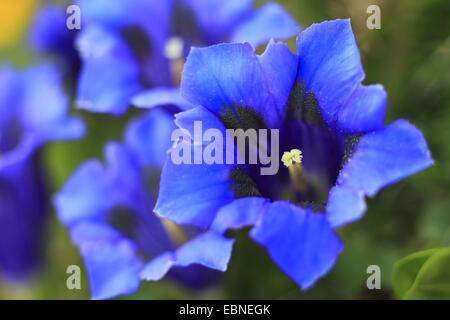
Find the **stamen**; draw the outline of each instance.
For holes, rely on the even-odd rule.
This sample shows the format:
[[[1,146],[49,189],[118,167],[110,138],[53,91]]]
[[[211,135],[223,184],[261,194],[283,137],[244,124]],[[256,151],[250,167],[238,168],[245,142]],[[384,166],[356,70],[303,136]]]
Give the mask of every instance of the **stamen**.
[[[187,242],[188,238],[183,229],[172,221],[162,218],[161,220],[167,232],[176,245],[181,245]]]
[[[303,158],[302,151],[298,149],[293,149],[290,151],[284,152],[281,160],[286,167],[288,168],[293,186],[297,192],[307,192],[308,186],[306,176],[303,169],[302,162]]]
[[[178,37],[172,37],[166,42],[165,51],[165,55],[168,59],[172,60],[176,60],[182,58],[183,56],[184,42],[182,38]]]
[[[183,67],[184,63],[184,59],[183,55],[184,51],[184,42],[182,38],[178,37],[171,37],[166,43],[164,52],[166,57],[170,60],[171,73],[174,77],[175,82],[178,83],[181,81],[181,74]]]
[[[298,149],[293,149],[290,151],[284,152],[282,157],[281,160],[285,166],[289,168],[293,163],[301,164],[303,158],[302,151]]]

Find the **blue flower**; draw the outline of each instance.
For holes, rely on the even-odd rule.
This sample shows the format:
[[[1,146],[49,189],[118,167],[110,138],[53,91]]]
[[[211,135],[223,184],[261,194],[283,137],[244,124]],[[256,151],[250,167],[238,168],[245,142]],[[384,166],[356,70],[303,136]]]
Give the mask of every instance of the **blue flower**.
[[[226,230],[251,226],[250,237],[265,248],[275,263],[302,288],[308,288],[331,269],[344,246],[334,230],[360,218],[366,209],[365,196],[374,197],[380,189],[424,169],[433,163],[425,140],[421,132],[406,120],[399,120],[385,126],[387,97],[382,85],[363,85],[364,74],[359,53],[349,20],[334,20],[312,25],[297,37],[297,54],[293,54],[285,44],[270,42],[263,55],[257,55],[249,44],[223,44],[191,50],[184,68],[181,83],[182,96],[198,107],[176,114],[176,125],[194,136],[194,121],[202,121],[203,129],[214,128],[223,132],[227,129],[279,129],[281,152],[296,151],[285,156],[286,166],[282,166],[276,175],[264,176],[259,172],[260,165],[214,164],[175,164],[169,156],[162,172],[159,195],[155,210],[161,216],[180,224],[193,224],[211,233],[224,234]],[[209,142],[190,141],[194,154],[197,148],[203,153]],[[289,167],[294,161],[297,167]]]
[[[178,103],[181,99],[178,92],[170,89],[178,85],[177,74],[191,45],[204,46],[227,41],[249,42],[256,47],[272,38],[285,39],[298,33],[298,26],[286,12],[277,4],[269,3],[253,11],[253,0],[232,0],[228,1],[210,0],[137,0],[112,2],[104,0],[78,0],[82,15],[82,27],[76,42],[82,61],[82,67],[78,85],[77,103],[79,107],[93,112],[108,113],[119,115],[125,113],[131,103],[147,107],[153,106],[153,100],[145,100],[147,94],[154,96],[152,91],[139,94],[143,90],[167,90],[163,93]],[[131,99],[138,94],[134,101]]]
[[[87,269],[92,298],[97,299],[107,299],[118,295],[134,293],[142,280],[154,281],[160,279],[169,273],[171,277],[190,287],[199,289],[212,283],[217,278],[217,273],[204,267],[224,271],[231,253],[232,240],[221,237],[214,233],[203,233],[197,228],[185,226],[177,226],[156,216],[152,211],[156,199],[160,171],[170,145],[170,136],[175,127],[172,113],[163,109],[155,109],[134,120],[126,131],[124,143],[109,143],[105,149],[106,165],[97,160],[89,160],[78,169],[55,198],[54,203],[60,219],[69,228],[72,239],[79,248]]]
[[[84,128],[80,120],[76,118],[68,116],[68,100],[62,88],[62,76],[53,65],[39,65],[20,72],[10,67],[1,67],[0,72],[0,85],[2,89],[0,96],[0,272],[13,281],[20,281],[24,280],[33,273],[38,265],[41,246],[41,241],[47,210],[47,196],[45,176],[40,164],[39,150],[45,143],[55,140],[70,140],[78,138],[83,134]]]

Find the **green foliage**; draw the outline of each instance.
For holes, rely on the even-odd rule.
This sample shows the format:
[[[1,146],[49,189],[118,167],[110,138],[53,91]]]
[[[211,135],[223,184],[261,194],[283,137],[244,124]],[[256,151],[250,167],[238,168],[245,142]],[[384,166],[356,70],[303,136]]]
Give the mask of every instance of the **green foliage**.
[[[406,257],[397,262],[394,268],[393,280],[393,284],[396,295],[403,299],[450,299],[450,248],[435,248],[428,250],[417,252]]]

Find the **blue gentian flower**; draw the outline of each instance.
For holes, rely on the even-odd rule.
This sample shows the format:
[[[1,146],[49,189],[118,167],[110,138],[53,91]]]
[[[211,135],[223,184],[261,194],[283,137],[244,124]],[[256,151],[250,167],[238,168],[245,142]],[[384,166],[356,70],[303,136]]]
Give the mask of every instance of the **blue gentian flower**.
[[[155,93],[151,91],[142,93],[143,90],[154,89],[178,103],[181,98],[176,90],[171,89],[178,86],[177,74],[191,45],[204,46],[222,42],[249,42],[256,47],[272,38],[285,39],[298,33],[298,26],[280,6],[274,3],[269,3],[253,11],[253,0],[231,0],[227,1],[211,0],[137,0],[112,2],[105,0],[78,0],[82,15],[82,27],[76,42],[82,61],[82,68],[78,85],[77,103],[79,107],[93,112],[108,113],[120,115],[126,112],[134,96],[140,92],[132,104],[148,107],[153,106]]]
[[[78,169],[55,198],[54,202],[61,221],[69,228],[73,240],[80,249],[87,271],[93,299],[105,299],[124,294],[131,294],[137,290],[142,280],[159,280],[169,272],[171,277],[190,288],[199,289],[215,282],[218,273],[204,267],[224,271],[231,251],[232,240],[221,237],[215,234],[203,233],[197,228],[184,226],[180,227],[159,218],[152,212],[157,194],[160,170],[170,146],[170,134],[175,129],[172,113],[164,109],[155,109],[133,121],[127,130],[124,143],[110,142],[105,149],[106,165],[97,160],[89,160]],[[179,267],[169,271],[173,267]]]
[[[214,128],[223,132],[227,129],[279,129],[281,152],[288,152],[283,158],[284,164],[276,175],[260,175],[259,165],[215,164],[175,164],[169,156],[162,172],[159,195],[155,210],[159,215],[180,224],[193,224],[212,233],[224,235],[226,230],[251,226],[250,237],[267,250],[274,262],[302,288],[308,288],[331,269],[344,246],[334,230],[360,218],[366,209],[365,196],[372,197],[382,188],[420,171],[433,163],[425,140],[421,132],[406,120],[399,120],[385,126],[387,98],[382,85],[363,85],[364,73],[359,53],[349,20],[334,20],[312,25],[297,37],[297,54],[293,54],[285,44],[271,42],[262,55],[256,55],[250,44],[223,44],[191,50],[182,74],[181,93],[187,100],[198,107],[177,114],[175,121],[178,127],[190,133],[191,140],[183,140],[178,143],[190,143],[193,150],[203,152],[210,143],[195,140],[194,121],[202,121],[203,129]]]
[[[62,88],[62,76],[54,65],[39,65],[23,71],[16,70],[11,67],[1,67],[0,72],[0,85],[2,89],[0,95],[0,273],[13,281],[19,281],[26,280],[36,269],[38,265],[42,237],[48,205],[45,175],[40,164],[39,149],[45,144],[54,140],[69,140],[78,138],[83,134],[84,128],[82,123],[79,119],[68,116],[68,99]]]

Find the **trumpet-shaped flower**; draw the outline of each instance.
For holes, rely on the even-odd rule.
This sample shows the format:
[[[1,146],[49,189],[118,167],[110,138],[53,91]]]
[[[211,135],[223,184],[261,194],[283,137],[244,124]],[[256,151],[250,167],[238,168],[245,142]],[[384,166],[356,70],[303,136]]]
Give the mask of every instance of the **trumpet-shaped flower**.
[[[61,221],[69,228],[73,241],[79,247],[87,269],[92,298],[97,299],[104,299],[135,292],[139,287],[141,280],[154,281],[160,279],[169,273],[172,278],[189,287],[200,289],[215,282],[218,273],[205,267],[222,271],[226,268],[233,241],[219,236],[214,233],[202,233],[199,228],[177,226],[154,215],[152,211],[157,194],[160,169],[165,160],[166,152],[170,147],[170,135],[174,127],[171,113],[165,110],[155,109],[132,122],[127,131],[124,143],[109,143],[105,149],[106,165],[97,160],[89,160],[79,168],[57,195],[54,202]]]
[[[138,106],[145,107],[154,106],[154,97],[161,94],[172,104],[180,103],[181,98],[176,90],[171,89],[178,86],[178,74],[191,45],[204,46],[224,42],[249,42],[256,47],[272,38],[285,39],[298,33],[298,26],[280,6],[274,3],[269,3],[253,11],[253,0],[231,0],[227,1],[211,0],[137,0],[112,2],[105,0],[78,0],[84,23],[76,41],[82,61],[82,67],[78,85],[78,94],[77,99],[79,107],[93,112],[108,113],[119,115],[124,113],[132,102]]]
[[[420,171],[431,165],[432,161],[426,142],[421,132],[405,119],[385,125],[387,98],[382,85],[363,85],[364,73],[359,53],[349,20],[334,20],[312,25],[297,37],[297,54],[293,54],[285,44],[271,42],[262,55],[257,55],[249,44],[223,44],[191,50],[182,75],[181,90],[184,97],[198,107],[176,114],[176,125],[194,136],[193,123],[200,120],[205,128],[214,128],[223,132],[227,129],[279,129],[279,151],[287,153],[281,158],[284,164],[275,175],[260,175],[260,164],[175,164],[169,156],[163,169],[158,200],[155,210],[159,215],[180,224],[192,224],[224,236],[227,230],[251,226],[250,237],[265,248],[275,263],[302,288],[308,288],[331,269],[344,246],[334,230],[361,218],[366,208],[365,198],[375,196],[382,188]],[[187,139],[178,143],[191,143],[194,150],[208,148],[211,142],[200,142]]]

